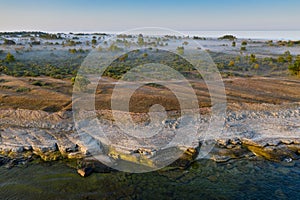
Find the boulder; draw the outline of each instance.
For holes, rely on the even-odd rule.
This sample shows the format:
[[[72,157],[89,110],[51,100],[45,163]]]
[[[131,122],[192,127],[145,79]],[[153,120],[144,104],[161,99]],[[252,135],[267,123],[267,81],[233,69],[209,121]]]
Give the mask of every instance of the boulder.
[[[89,176],[93,171],[94,170],[90,167],[86,167],[84,168],[78,169],[77,172],[80,176],[85,177]]]

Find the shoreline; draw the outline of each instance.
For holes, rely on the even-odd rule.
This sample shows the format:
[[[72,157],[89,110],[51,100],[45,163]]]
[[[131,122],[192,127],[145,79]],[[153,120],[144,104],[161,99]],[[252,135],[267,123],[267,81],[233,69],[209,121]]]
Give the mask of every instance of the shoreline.
[[[300,118],[300,108],[298,103],[281,105],[264,104],[266,110],[244,110],[234,111],[235,108],[242,105],[232,103],[229,107],[234,109],[228,111],[227,113],[223,135],[217,139],[212,136],[206,136],[205,141],[215,143],[214,147],[205,158],[218,162],[226,162],[233,159],[250,158],[254,156],[261,157],[267,160],[278,162],[285,162],[289,163],[300,158],[300,130],[297,124]],[[82,170],[89,169],[93,171],[106,172],[112,170],[101,164],[96,164],[97,167],[93,167],[98,161],[91,159],[89,146],[78,140],[78,135],[74,134],[75,129],[72,123],[72,113],[69,111],[63,111],[52,113],[41,111],[24,110],[20,109],[16,110],[11,109],[5,110],[1,109],[0,115],[2,119],[1,124],[1,141],[0,145],[1,163],[9,168],[20,163],[31,162],[39,158],[45,161],[54,161],[63,159],[81,161],[88,163],[84,167],[80,166]],[[120,149],[107,151],[105,152],[109,157],[118,161],[119,158],[131,162],[133,157],[139,157],[145,155],[145,159],[151,159],[152,152],[148,149],[137,148],[133,144],[130,151]],[[185,153],[173,167],[184,169],[188,168],[192,162],[196,160],[204,138],[199,138],[199,142],[190,153]],[[138,164],[142,160],[136,159]],[[18,145],[14,147],[13,141]],[[34,122],[28,125],[28,121]],[[207,121],[204,116],[203,122]]]

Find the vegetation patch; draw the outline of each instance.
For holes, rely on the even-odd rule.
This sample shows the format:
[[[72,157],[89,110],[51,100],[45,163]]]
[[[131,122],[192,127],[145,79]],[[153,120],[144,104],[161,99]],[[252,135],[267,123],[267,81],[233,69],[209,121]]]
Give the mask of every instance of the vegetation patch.
[[[18,87],[15,91],[20,93],[29,92],[32,90],[30,88],[22,87]]]

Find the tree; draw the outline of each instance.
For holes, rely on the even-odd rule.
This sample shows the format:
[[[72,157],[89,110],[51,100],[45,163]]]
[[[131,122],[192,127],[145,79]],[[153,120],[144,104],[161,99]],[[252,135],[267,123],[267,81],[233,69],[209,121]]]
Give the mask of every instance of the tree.
[[[75,49],[69,49],[69,51],[72,55],[73,54],[77,53],[77,50]]]
[[[181,55],[185,54],[184,53],[184,47],[177,47],[177,53]]]
[[[7,53],[5,60],[5,61],[9,63],[10,62],[14,62],[15,60],[14,56],[9,52],[10,53]]]
[[[235,62],[232,60],[231,60],[228,65],[230,67],[231,67],[235,66]]]
[[[7,73],[8,69],[7,66],[0,66],[0,73],[3,72],[3,73]]]
[[[232,47],[235,47],[236,46],[236,42],[234,40],[232,43]]]
[[[246,51],[246,47],[244,46],[242,46],[240,50],[242,51]]]
[[[4,41],[4,45],[17,45],[15,44],[17,43],[12,40],[5,39]]]
[[[144,41],[143,36],[141,33],[138,37],[138,44],[139,46],[143,46],[144,45]]]
[[[114,52],[122,50],[123,49],[114,44],[111,44],[109,48],[107,49],[110,51]]]
[[[246,46],[247,45],[247,41],[242,41],[241,45]]]
[[[265,43],[269,46],[274,46],[273,40],[270,40]]]
[[[280,63],[284,63],[285,61],[284,57],[283,56],[279,56],[277,59],[277,62]]]
[[[117,59],[121,62],[123,62],[128,58],[128,54],[125,54],[121,56]]]
[[[72,84],[76,84],[74,85],[77,90],[81,91],[86,90],[87,86],[91,83],[89,79],[87,77],[80,75],[75,76],[77,77],[72,77],[71,82],[72,80]]]
[[[253,67],[256,71],[257,70],[259,69],[259,64],[256,63]]]
[[[250,62],[253,63],[257,61],[256,58],[255,54],[251,54],[250,57]]]
[[[92,39],[91,43],[93,44],[91,45],[96,45],[97,44],[97,40],[96,39]]]
[[[290,52],[291,51],[286,51],[285,53],[284,51],[285,60],[290,63],[293,61],[293,57]]]
[[[296,58],[295,62],[288,67],[289,70],[292,75],[295,75],[300,76],[300,56],[299,54]]]
[[[185,41],[181,44],[183,45],[187,45],[190,44],[186,41]]]
[[[220,40],[227,40],[225,39],[229,40],[233,40],[237,39],[236,36],[230,35],[224,35],[224,36],[217,38]]]

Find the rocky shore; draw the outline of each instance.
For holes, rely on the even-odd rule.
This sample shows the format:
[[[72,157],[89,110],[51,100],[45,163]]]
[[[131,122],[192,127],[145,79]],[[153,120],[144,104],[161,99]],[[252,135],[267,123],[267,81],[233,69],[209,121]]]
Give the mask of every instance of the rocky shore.
[[[149,165],[147,158],[151,156],[155,150],[144,149],[128,142],[127,151],[123,151],[118,149],[105,149],[100,142],[90,136],[84,141],[80,138],[75,129],[71,111],[62,111],[51,113],[39,110],[9,109],[2,109],[0,112],[0,164],[9,167],[19,164],[23,164],[38,158],[46,161],[50,161],[62,159],[72,159],[77,160],[77,164],[78,172],[84,177],[93,171],[102,172],[112,171],[112,169],[96,163],[91,156],[91,147],[94,151],[95,147],[106,154],[113,160],[123,159],[130,162],[139,163],[143,162]],[[225,162],[233,159],[257,156],[274,161],[283,161],[289,163],[300,158],[300,104],[296,104],[278,105],[264,104],[258,109],[252,106],[244,109],[240,109],[238,104],[231,105],[226,117],[223,133],[217,136],[209,135],[204,138],[199,138],[198,146],[188,149],[178,161],[171,165],[172,167],[187,168],[192,161],[196,159],[200,149],[204,142],[208,143],[213,142],[215,146],[206,157],[217,162]],[[208,125],[208,116],[203,115],[201,119],[201,123]],[[112,123],[106,123],[106,130],[110,130],[113,125]],[[174,128],[171,123],[170,128]],[[103,112],[98,115],[104,115]]]

